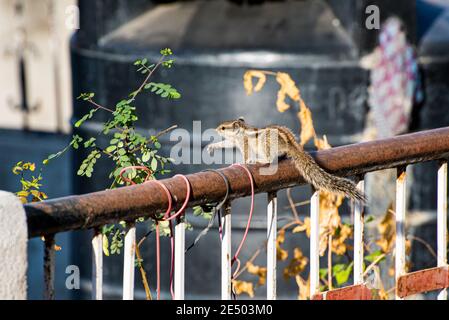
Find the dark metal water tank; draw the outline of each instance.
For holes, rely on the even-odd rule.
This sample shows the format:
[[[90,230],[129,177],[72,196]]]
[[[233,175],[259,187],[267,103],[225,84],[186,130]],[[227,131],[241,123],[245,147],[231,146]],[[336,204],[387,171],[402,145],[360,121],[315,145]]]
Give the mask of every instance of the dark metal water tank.
[[[201,120],[202,129],[213,128],[221,121],[242,116],[257,127],[274,123],[285,125],[298,132],[299,126],[295,108],[280,114],[275,107],[277,84],[270,80],[262,92],[252,97],[246,96],[242,83],[243,73],[250,68],[259,68],[288,72],[301,88],[303,97],[312,111],[317,132],[326,135],[333,146],[357,142],[365,124],[367,75],[359,66],[359,57],[374,46],[377,33],[360,27],[364,25],[365,8],[369,1],[347,1],[323,0],[259,1],[253,6],[244,1],[167,1],[111,1],[80,0],[81,28],[72,41],[73,77],[74,95],[84,92],[95,92],[99,103],[109,106],[126,96],[142,80],[131,65],[135,59],[143,57],[155,60],[161,48],[170,47],[175,53],[176,67],[158,73],[154,79],[170,83],[183,93],[180,101],[165,101],[149,94],[137,101],[140,115],[139,127],[143,130],[151,129],[160,130],[175,124],[192,132],[192,121]],[[207,237],[186,256],[186,293],[188,298],[219,298],[220,269],[219,240],[216,232],[210,232]],[[252,230],[241,258],[244,262],[264,240],[266,233],[266,195],[256,197],[256,212]],[[122,269],[121,258],[105,259],[105,297],[119,297]],[[75,193],[84,193],[109,187],[107,164],[100,162],[92,179],[75,177]],[[414,11],[414,6],[404,0],[394,2],[376,1],[385,16],[392,12],[402,15],[410,29],[414,28],[414,19],[409,13]],[[75,245],[75,258],[87,280],[90,271],[89,238],[80,232]],[[248,200],[234,201],[233,242],[236,246],[242,235],[248,209]],[[150,241],[144,246],[145,265],[150,277],[150,284],[154,289],[154,243]],[[294,281],[286,282],[279,280],[278,285],[279,298],[295,298],[298,290]],[[99,115],[76,132],[84,136],[98,133],[103,116]],[[173,168],[175,173],[188,173],[205,169],[205,165],[180,165]],[[279,215],[290,215],[285,196],[281,191],[279,201]],[[310,195],[308,188],[295,188],[294,195],[297,200],[304,200]],[[168,253],[163,259],[163,283],[168,290]],[[303,239],[299,236],[287,238],[286,247],[292,248]],[[74,122],[87,111],[75,102]],[[74,170],[78,167],[85,155],[79,152],[74,157]],[[164,136],[162,152],[168,153],[172,143]],[[200,229],[187,233],[187,243],[191,242]],[[198,219],[190,219],[194,227],[206,224]],[[265,296],[265,288],[261,288],[256,292],[259,297]],[[136,272],[136,287],[141,288],[139,276]],[[265,264],[263,253],[257,263]],[[307,207],[303,207],[302,213],[308,214]],[[278,275],[282,279],[282,263]],[[307,245],[304,252],[308,256]]]

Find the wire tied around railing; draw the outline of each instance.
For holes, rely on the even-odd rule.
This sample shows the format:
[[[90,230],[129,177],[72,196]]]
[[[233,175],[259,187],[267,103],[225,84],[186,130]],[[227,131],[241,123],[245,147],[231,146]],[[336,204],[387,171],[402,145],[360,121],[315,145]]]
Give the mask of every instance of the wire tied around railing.
[[[243,237],[231,261],[231,268],[237,262],[237,267],[232,275],[231,282],[239,271],[241,263],[238,257],[242,249],[248,235],[251,223],[254,210],[254,200],[255,196],[254,179],[251,172],[245,165],[241,164],[234,164],[230,167],[237,166],[243,168],[247,175],[250,181],[251,189],[251,205],[246,227]],[[224,198],[219,204],[212,208],[213,211],[212,216],[206,228],[202,230],[200,234],[196,237],[193,243],[187,248],[185,252],[187,252],[194,247],[203,236],[206,235],[212,226],[216,215],[218,214],[219,222],[219,228],[220,238],[222,241],[222,229],[220,215],[220,211],[224,204],[228,201],[228,197],[230,192],[230,185],[228,180],[226,176],[221,172],[217,170],[211,169],[207,169],[203,171],[209,171],[214,172],[220,175],[225,183],[226,187],[226,193]],[[235,299],[235,293],[234,296]]]
[[[221,176],[226,186],[226,193],[222,201],[215,206],[212,207],[212,215],[206,228],[201,231],[195,239],[193,243],[185,250],[186,253],[194,247],[198,243],[201,238],[207,234],[212,227],[216,216],[218,217],[219,231],[221,241],[222,239],[222,231],[221,222],[220,215],[221,217],[220,211],[224,205],[228,201],[228,197],[230,192],[230,185],[228,180],[226,176],[221,172],[217,170],[213,169],[207,169],[203,171],[208,171],[213,172]]]
[[[172,215],[170,215],[172,208],[172,195],[166,186],[161,182],[157,180],[152,180],[151,177],[153,173],[150,169],[144,166],[130,166],[122,169],[119,175],[124,182],[135,185],[136,183],[124,175],[127,170],[141,170],[147,173],[143,183],[148,183],[150,182],[158,184],[164,191],[168,200],[168,207],[162,218],[155,218],[156,222],[156,263],[157,285],[157,299],[160,300],[161,287],[160,284],[160,232],[159,221],[168,221],[170,229],[171,255],[170,278],[170,291],[173,300],[174,298],[173,282],[174,266],[174,242],[172,220],[179,217],[184,213],[190,199],[191,189],[190,183],[186,176],[178,174],[173,177],[180,177],[186,182],[186,195],[185,200],[180,209]]]
[[[149,168],[142,166],[130,166],[120,170],[120,176],[124,182],[131,184],[136,184],[133,180],[124,176],[125,172],[131,169],[136,170],[144,170],[147,174],[144,180],[144,183],[154,182],[161,186],[167,196],[168,202],[168,206],[166,211],[162,218],[156,218],[156,237],[157,277],[157,299],[160,300],[160,236],[159,221],[169,221],[170,230],[171,250],[170,286],[170,289],[173,300],[174,298],[173,284],[174,262],[174,242],[172,220],[179,217],[184,214],[190,198],[191,190],[190,182],[188,180],[186,176],[178,174],[173,177],[181,177],[186,182],[186,194],[184,203],[181,207],[174,215],[169,215],[172,210],[172,195],[166,186],[162,182],[150,179],[153,173]],[[237,262],[237,267],[235,271],[232,275],[232,281],[240,268],[240,264],[239,256],[247,237],[250,227],[254,210],[254,202],[255,196],[254,179],[251,172],[244,164],[232,164],[231,167],[236,166],[241,167],[246,173],[250,181],[251,189],[251,206],[244,234],[240,243],[231,261],[231,267]],[[214,170],[205,170],[208,171],[213,171],[219,174],[223,179],[226,185],[226,194],[223,200],[219,203],[215,209],[216,213],[225,204],[228,199],[230,188],[228,179],[221,172]],[[208,226],[197,238],[194,242],[186,251],[190,250],[198,241],[203,235],[207,233],[213,223],[213,217]]]
[[[241,263],[238,257],[245,241],[247,237],[250,227],[254,210],[255,189],[254,186],[254,179],[251,172],[250,171],[245,165],[238,163],[231,165],[231,167],[236,166],[243,168],[247,175],[250,181],[251,189],[251,203],[250,210],[244,234],[240,243],[232,259],[231,263],[231,267],[233,266],[236,261],[237,263],[237,267],[236,269],[232,275],[232,280],[234,279],[236,275],[239,271]],[[235,294],[233,289],[234,300],[235,298]]]

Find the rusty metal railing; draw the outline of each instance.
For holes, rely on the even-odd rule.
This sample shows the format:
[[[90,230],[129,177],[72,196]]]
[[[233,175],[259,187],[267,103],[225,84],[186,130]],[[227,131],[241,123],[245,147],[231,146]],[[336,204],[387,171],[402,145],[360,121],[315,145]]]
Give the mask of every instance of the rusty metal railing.
[[[449,127],[398,136],[387,139],[338,147],[312,153],[318,164],[330,172],[343,176],[357,176],[359,189],[364,188],[364,173],[396,167],[398,172],[396,194],[396,278],[397,286],[396,295],[398,299],[415,293],[446,288],[449,286],[446,251],[447,227],[447,160],[449,156]],[[29,237],[46,236],[47,242],[51,242],[55,233],[80,229],[97,229],[103,225],[122,221],[132,221],[143,216],[153,217],[167,208],[168,201],[163,190],[154,183],[143,184],[76,196],[72,196],[25,205],[28,219]],[[405,274],[405,230],[404,225],[406,214],[406,165],[434,160],[441,161],[438,174],[438,268]],[[317,247],[319,239],[319,193],[314,193],[311,199],[311,214],[310,261],[311,293],[316,299],[349,298],[369,298],[363,279],[363,207],[356,206],[354,212],[354,286],[325,293],[319,293],[319,259]],[[248,165],[254,179],[255,193],[269,193],[267,210],[268,228],[276,222],[277,216],[276,191],[305,183],[291,161],[287,159],[279,162],[277,173],[270,175],[259,175],[260,165]],[[188,207],[221,201],[225,197],[227,190],[222,178],[214,172],[200,172],[186,176],[192,186]],[[231,266],[229,261],[231,229],[230,215],[224,214],[225,227],[222,245],[222,299],[230,299]],[[250,195],[250,182],[237,167],[229,167],[219,170],[229,179],[229,201]],[[135,230],[132,226],[125,237],[125,249],[124,298],[132,299],[133,268],[134,254]],[[267,299],[276,299],[276,250],[274,233],[268,230],[267,261],[268,270],[275,270],[267,276]],[[94,256],[93,297],[101,300],[102,267],[101,234],[96,233],[92,241]],[[186,186],[182,179],[177,177],[161,180],[173,196],[173,209],[179,209],[185,200]],[[45,261],[47,297],[53,298],[54,258],[49,252]],[[184,261],[178,252],[175,264],[178,274],[175,286],[179,290],[176,298],[184,298]],[[175,246],[182,248],[184,244],[184,233],[176,235],[175,227]],[[447,299],[446,291],[442,290],[438,299]],[[228,206],[225,210],[229,214],[232,208]]]

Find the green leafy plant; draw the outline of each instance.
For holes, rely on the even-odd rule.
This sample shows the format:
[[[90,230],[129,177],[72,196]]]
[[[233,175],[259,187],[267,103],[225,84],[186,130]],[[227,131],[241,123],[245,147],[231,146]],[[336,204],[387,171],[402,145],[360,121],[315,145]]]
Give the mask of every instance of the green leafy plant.
[[[13,174],[20,176],[21,190],[15,193],[18,196],[22,203],[34,202],[38,202],[46,199],[49,197],[41,189],[42,185],[41,182],[42,178],[43,180],[41,172],[36,176],[30,173],[35,172],[36,168],[35,163],[20,161],[12,168]]]
[[[170,68],[174,65],[173,53],[170,48],[161,50],[161,56],[158,62],[150,64],[147,59],[140,59],[134,62],[137,72],[143,75],[144,79],[137,89],[130,93],[128,97],[117,102],[114,108],[106,107],[95,101],[95,94],[90,92],[80,94],[77,99],[86,103],[92,108],[73,125],[78,128],[94,117],[97,112],[105,112],[111,116],[103,124],[100,133],[95,137],[82,137],[78,135],[73,135],[72,139],[67,147],[57,153],[49,155],[42,163],[48,164],[50,160],[57,158],[70,149],[77,150],[82,147],[90,152],[78,168],[77,175],[89,178],[93,175],[97,162],[103,157],[108,159],[111,163],[109,178],[112,180],[110,188],[115,188],[122,185],[138,184],[150,179],[155,179],[158,174],[162,175],[171,172],[167,167],[173,160],[158,153],[162,147],[158,137],[177,127],[173,126],[155,135],[146,136],[136,131],[136,123],[139,119],[136,104],[136,100],[139,95],[145,92],[158,95],[163,98],[170,99],[180,99],[181,95],[178,90],[169,84],[150,82],[150,78],[159,67]],[[123,246],[124,222],[121,226],[106,226],[102,228],[104,243],[103,250],[106,255],[115,254],[120,254]],[[108,145],[99,145],[99,136],[108,137]],[[137,170],[133,169],[122,172],[125,168],[135,166],[144,167],[149,170]],[[162,234],[168,234],[167,225]],[[145,220],[139,218],[137,222]]]

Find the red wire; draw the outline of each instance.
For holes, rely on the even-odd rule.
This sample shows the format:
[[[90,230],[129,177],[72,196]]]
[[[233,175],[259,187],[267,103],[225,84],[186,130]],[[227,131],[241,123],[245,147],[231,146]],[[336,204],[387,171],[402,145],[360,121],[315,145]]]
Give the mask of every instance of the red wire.
[[[184,212],[188,204],[190,198],[191,190],[190,184],[188,179],[183,175],[178,174],[173,177],[180,177],[185,180],[186,186],[186,195],[185,200],[183,204],[179,210],[174,214],[170,216],[164,216],[164,220],[167,221],[173,220],[173,219],[177,217]]]
[[[156,220],[156,264],[157,284],[157,300],[160,300],[160,235],[159,224]]]
[[[157,278],[157,300],[160,300],[160,294],[161,290],[160,283],[160,236],[159,221],[156,221],[156,260],[157,268],[156,272]],[[152,182],[156,183],[161,186],[164,190],[167,196],[168,202],[168,207],[164,215],[165,216],[169,215],[171,211],[172,207],[172,197],[170,192],[166,186],[161,182],[156,180],[146,181],[148,182]]]
[[[136,183],[130,179],[124,176],[124,173],[129,170],[131,169],[135,169],[145,171],[147,174],[144,181],[146,182],[150,180],[153,172],[148,168],[144,166],[129,166],[124,168],[120,171],[119,175],[123,181],[129,183],[133,185],[137,184]]]
[[[184,213],[189,201],[191,192],[191,188],[189,180],[183,175],[178,174],[173,177],[180,177],[185,181],[186,185],[186,196],[183,204],[179,210],[174,214],[170,216],[165,215],[164,218],[165,221],[169,221],[170,227],[170,232],[171,254],[170,277],[170,290],[172,297],[173,300],[174,298],[174,291],[173,286],[174,278],[173,280],[174,270],[174,259],[175,261],[174,253],[175,255],[174,248],[174,244],[173,229],[172,220]]]
[[[174,270],[174,246],[173,229],[172,220],[182,214],[187,206],[190,198],[191,190],[190,184],[187,178],[183,175],[176,175],[173,177],[179,176],[185,180],[186,184],[186,197],[184,202],[180,209],[174,214],[170,215],[171,210],[172,206],[172,196],[170,192],[166,186],[159,181],[155,180],[148,181],[151,182],[156,182],[163,188],[167,195],[169,203],[169,206],[162,219],[161,220],[165,221],[169,221],[170,229],[171,256],[170,275],[170,291],[173,300],[174,298],[173,280]],[[156,247],[157,271],[157,293],[158,301],[160,298],[160,290],[161,292],[160,283],[160,240],[159,225],[157,222],[156,227],[156,231],[157,243]]]
[[[155,182],[163,188],[168,198],[168,207],[162,219],[164,221],[169,221],[171,242],[171,259],[170,282],[170,289],[173,300],[174,298],[173,282],[174,264],[174,244],[172,220],[184,213],[189,201],[191,192],[191,187],[187,178],[183,175],[175,175],[174,177],[178,176],[184,179],[186,186],[186,195],[185,200],[182,206],[175,214],[171,215],[170,214],[172,207],[172,195],[166,186],[158,180],[149,180],[153,171],[143,166],[131,166],[122,169],[120,172],[120,176],[122,180],[131,184],[136,184],[128,178],[124,177],[125,172],[130,169],[140,169],[147,172],[147,177],[145,178],[145,182]],[[251,205],[248,219],[245,231],[242,239],[231,262],[231,266],[237,261],[237,268],[233,275],[233,278],[240,268],[240,261],[238,257],[245,241],[247,237],[252,219],[254,208],[254,199],[255,197],[254,182],[253,176],[247,167],[241,164],[234,164],[231,166],[238,166],[244,169],[250,180],[251,188]],[[156,225],[156,241],[157,285],[157,299],[160,300],[160,232],[159,223],[157,220]]]
[[[162,182],[155,180],[150,180],[152,173],[150,169],[144,166],[130,166],[122,169],[119,174],[122,180],[130,184],[135,185],[136,183],[130,179],[124,176],[125,172],[131,169],[144,170],[147,174],[145,179],[145,183],[150,182],[157,183],[165,192],[167,196],[168,202],[168,206],[162,220],[169,220],[170,225],[171,239],[171,260],[170,283],[170,287],[172,298],[174,298],[174,294],[172,286],[173,280],[174,254],[174,247],[173,236],[172,223],[170,220],[179,215],[182,211],[187,206],[188,200],[190,196],[190,185],[185,177],[182,177],[186,180],[187,188],[187,194],[188,196],[182,207],[174,216],[170,217],[170,213],[172,209],[172,196],[170,192],[166,186]],[[160,286],[160,232],[159,221],[156,221],[156,263],[157,285],[157,299],[160,300],[161,287]]]
[[[254,201],[255,195],[254,184],[254,180],[252,175],[248,168],[246,166],[236,163],[238,164],[234,164],[230,167],[234,166],[238,166],[244,169],[250,180],[251,188],[251,205],[248,219],[245,231],[243,237],[233,258],[231,262],[231,266],[237,261],[238,263],[237,268],[233,275],[234,276],[238,271],[240,267],[240,262],[238,258],[239,255],[248,234],[252,218],[254,209]]]

